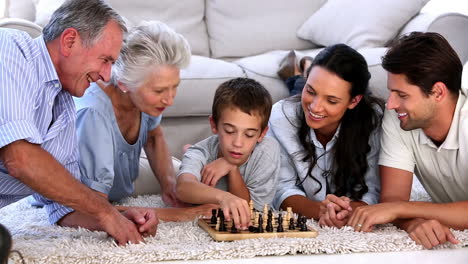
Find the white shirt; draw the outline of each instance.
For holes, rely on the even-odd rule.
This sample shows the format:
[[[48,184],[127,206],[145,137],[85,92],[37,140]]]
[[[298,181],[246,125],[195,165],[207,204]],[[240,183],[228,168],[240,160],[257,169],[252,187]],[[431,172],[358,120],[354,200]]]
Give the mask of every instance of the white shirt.
[[[381,142],[381,151],[379,161],[379,165],[405,170],[414,173],[418,178],[434,202],[442,203],[468,200],[468,105],[465,94],[460,93],[451,125],[447,136],[444,142],[438,148],[425,134],[421,129],[416,129],[409,131],[405,131],[400,128],[400,122],[395,111],[386,110],[383,122],[383,132]]]

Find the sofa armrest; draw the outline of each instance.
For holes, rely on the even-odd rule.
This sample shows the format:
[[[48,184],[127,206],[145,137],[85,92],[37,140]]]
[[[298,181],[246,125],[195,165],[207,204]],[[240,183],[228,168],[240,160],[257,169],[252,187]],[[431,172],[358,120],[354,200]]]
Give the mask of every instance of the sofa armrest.
[[[30,36],[34,38],[42,34],[42,27],[30,21],[24,19],[18,18],[2,18],[4,19],[0,19],[0,28],[10,28],[20,30],[27,32]]]
[[[419,14],[406,24],[400,33],[398,37],[414,31],[427,32],[436,32],[444,36],[449,42],[459,56],[464,65],[468,60],[468,39],[465,31],[468,27],[468,16],[457,13],[434,13],[424,12]]]

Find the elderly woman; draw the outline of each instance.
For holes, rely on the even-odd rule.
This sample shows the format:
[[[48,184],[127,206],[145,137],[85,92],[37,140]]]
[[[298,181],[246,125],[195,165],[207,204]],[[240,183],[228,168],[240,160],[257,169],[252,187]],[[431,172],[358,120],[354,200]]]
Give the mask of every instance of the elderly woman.
[[[162,198],[168,205],[181,206],[174,193],[175,176],[170,155],[160,126],[161,116],[166,108],[172,105],[180,80],[180,69],[188,64],[191,56],[189,45],[183,36],[176,33],[164,24],[159,22],[146,22],[130,31],[123,45],[120,56],[113,66],[110,83],[99,82],[91,84],[83,97],[75,100],[77,111],[76,127],[79,144],[81,180],[85,184],[111,201],[118,201],[133,194],[135,181],[138,175],[140,155],[143,147],[147,155],[150,165],[162,188]],[[186,208],[154,208],[159,218],[166,221],[180,221],[193,219],[197,214],[209,214],[211,205],[205,206]],[[66,226],[80,226],[93,229],[86,217],[75,212],[62,218],[60,224]]]

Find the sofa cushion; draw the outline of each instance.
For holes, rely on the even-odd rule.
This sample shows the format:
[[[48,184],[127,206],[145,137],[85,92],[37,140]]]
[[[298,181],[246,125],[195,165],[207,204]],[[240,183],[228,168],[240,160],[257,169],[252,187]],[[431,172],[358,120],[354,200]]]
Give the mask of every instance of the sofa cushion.
[[[142,20],[158,20],[165,23],[179,33],[186,37],[191,47],[193,54],[205,56],[209,56],[209,46],[207,30],[204,19],[205,11],[205,0],[160,0],[156,1],[142,0],[136,0],[132,1],[124,0],[109,0],[110,5],[117,10],[117,12],[126,18],[135,25]]]
[[[389,41],[394,38],[402,27],[414,16],[415,16],[429,0],[381,0],[377,1],[373,0],[361,0],[357,1],[341,0],[329,0],[303,24],[297,32],[300,38],[307,39],[316,44],[326,46],[339,43],[344,43],[356,49],[367,47],[382,47]]]
[[[246,77],[241,68],[235,64],[225,61],[199,56],[192,56],[191,62],[189,66],[181,71],[181,80],[173,106],[169,107],[164,113],[164,117],[208,116],[211,112],[211,108],[212,102],[216,88],[222,83],[230,79],[238,77]]]
[[[280,0],[257,0],[253,1],[247,0],[226,1],[206,0],[206,20],[210,41],[211,52],[213,58],[230,57],[241,57],[255,55],[271,50],[286,49],[303,49],[312,48],[314,45],[298,38],[296,35],[297,30],[307,18],[317,10],[326,0],[292,0],[288,1]]]
[[[159,20],[167,24],[177,32],[185,36],[191,45],[192,53],[205,56],[209,56],[209,47],[207,31],[204,21],[204,14],[205,10],[204,0],[160,0],[155,3],[154,1],[142,0],[135,0],[130,2],[126,0],[108,0],[107,2],[121,15],[129,21],[131,25],[135,25],[144,20]],[[38,1],[36,5],[36,23],[42,26],[47,24],[52,14],[65,0],[34,0]]]

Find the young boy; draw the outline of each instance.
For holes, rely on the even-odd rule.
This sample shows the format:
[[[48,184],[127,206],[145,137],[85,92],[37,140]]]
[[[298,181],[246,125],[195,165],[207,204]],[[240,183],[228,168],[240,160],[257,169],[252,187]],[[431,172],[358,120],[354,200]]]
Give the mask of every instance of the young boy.
[[[250,223],[250,210],[248,201],[252,200],[256,209],[261,210],[264,204],[271,204],[275,193],[275,187],[279,170],[279,144],[273,139],[265,136],[272,105],[272,99],[267,90],[259,83],[254,80],[246,78],[236,78],[221,84],[216,91],[212,108],[212,115],[209,119],[212,131],[214,135],[192,146],[185,152],[177,179],[177,195],[179,199],[187,203],[202,204],[210,203],[217,204],[221,207],[227,220],[233,219],[237,228],[246,229]]]

